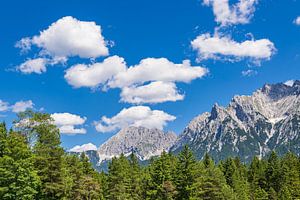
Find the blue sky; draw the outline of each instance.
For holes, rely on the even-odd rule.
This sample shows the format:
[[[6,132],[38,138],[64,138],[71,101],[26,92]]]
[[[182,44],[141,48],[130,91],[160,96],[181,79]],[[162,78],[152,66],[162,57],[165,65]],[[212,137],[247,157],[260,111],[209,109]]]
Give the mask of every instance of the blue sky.
[[[134,0],[122,1],[113,0],[25,1],[17,1],[1,2],[0,13],[0,45],[1,57],[0,61],[1,101],[6,103],[6,108],[0,111],[1,119],[9,122],[16,117],[15,112],[27,106],[50,113],[69,113],[77,116],[61,116],[60,126],[75,123],[77,129],[86,130],[86,134],[62,134],[62,145],[68,149],[76,145],[91,142],[98,146],[114,134],[121,127],[127,124],[149,124],[150,118],[155,116],[153,110],[162,111],[158,114],[163,120],[152,122],[160,127],[180,133],[191,119],[202,112],[209,111],[214,103],[226,106],[235,94],[250,94],[265,83],[283,82],[300,78],[300,27],[295,20],[300,14],[300,2],[295,0],[279,1],[280,0],[266,1],[261,0],[229,1],[230,13],[225,14],[218,11],[214,0],[188,0],[182,1],[160,0],[142,1]],[[104,60],[113,56],[123,58],[126,63],[125,70],[122,64],[110,78],[118,77],[119,70],[124,71],[124,78],[144,79],[131,85],[111,87],[107,82],[96,82],[96,87],[84,86],[89,80],[78,81],[80,77],[73,75],[67,80],[65,74],[78,64],[85,64],[85,69],[96,63],[103,64]],[[160,94],[155,94],[161,101],[156,103],[138,102],[122,102],[120,95],[125,86],[136,88],[150,84],[155,81],[160,81],[160,84],[169,84],[166,89],[176,93],[172,101],[161,100]],[[151,115],[139,120],[135,118],[129,122],[123,117],[111,118],[125,108],[129,108],[140,105],[149,107]],[[160,63],[162,58],[167,59],[169,68],[158,65],[158,69],[148,72],[138,77],[127,72],[129,68],[138,66],[141,60],[153,58],[148,64],[152,66],[153,62]],[[60,34],[55,35],[59,28],[70,28],[75,27],[82,22],[95,22],[88,25],[94,33],[90,33],[85,29],[82,36],[72,40],[79,45],[71,44],[64,45],[70,30],[65,30]],[[190,64],[181,70],[192,70],[188,81],[183,81],[177,76],[166,79],[156,77],[162,74],[171,75],[175,72],[177,64],[182,64],[184,60],[190,60]],[[46,62],[45,66],[34,63],[29,67],[39,67],[47,70],[23,73],[20,67],[27,60],[41,58]],[[50,37],[43,37],[40,31],[49,30],[52,23],[57,22],[61,20],[62,26],[54,30],[54,38],[61,37],[55,45]],[[28,36],[32,48],[25,53],[15,46],[17,42]],[[83,50],[80,45],[88,35],[99,34],[88,50]],[[112,131],[96,131],[94,122],[99,120],[106,115],[110,122],[101,121],[101,124]],[[248,2],[248,10],[244,12],[237,6],[242,2]],[[66,60],[53,63],[58,56],[62,57]],[[108,50],[108,54],[96,48],[101,47]],[[101,33],[96,31],[95,26],[101,26]],[[63,20],[65,16],[71,16],[69,21]],[[102,64],[99,68],[110,67]],[[65,48],[62,54],[59,48]],[[146,78],[151,73],[151,80]],[[68,124],[67,120],[76,121]],[[198,36],[203,36],[196,42]],[[148,96],[143,99],[150,100]],[[32,39],[35,35],[37,40]],[[224,44],[228,45],[225,49]]]

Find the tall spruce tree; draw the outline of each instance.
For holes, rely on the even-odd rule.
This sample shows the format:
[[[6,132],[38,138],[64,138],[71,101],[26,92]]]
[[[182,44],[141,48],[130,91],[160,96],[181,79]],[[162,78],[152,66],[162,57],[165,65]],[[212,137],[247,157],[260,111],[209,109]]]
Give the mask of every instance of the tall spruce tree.
[[[119,200],[130,199],[131,196],[130,191],[130,187],[129,168],[130,170],[129,162],[126,157],[122,153],[119,158],[113,158],[110,164],[109,163],[108,184],[107,199],[112,200]]]
[[[39,195],[39,199],[44,200],[53,200],[62,199],[64,194],[63,177],[62,164],[62,160],[64,152],[60,145],[60,134],[58,128],[53,124],[53,120],[49,114],[39,113],[34,113],[28,118],[25,117],[23,118],[32,122],[31,130],[30,132],[36,134],[36,141],[33,149],[35,156],[35,167],[42,182],[41,189]]]
[[[187,200],[191,197],[192,189],[192,185],[194,184],[196,177],[196,160],[192,152],[189,148],[188,146],[185,146],[182,152],[179,154],[178,159],[176,173],[177,174],[176,181],[176,188],[178,192],[177,199],[183,200]]]

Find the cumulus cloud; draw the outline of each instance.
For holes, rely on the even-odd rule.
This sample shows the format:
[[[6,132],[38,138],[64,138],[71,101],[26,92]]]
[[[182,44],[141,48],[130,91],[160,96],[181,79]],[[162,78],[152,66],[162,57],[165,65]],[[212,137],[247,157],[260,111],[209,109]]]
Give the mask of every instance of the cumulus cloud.
[[[66,134],[84,134],[86,133],[86,129],[82,128],[76,128],[75,126],[83,125],[85,123],[86,119],[86,117],[82,117],[78,115],[67,113],[53,113],[55,114],[51,114],[51,116],[54,120],[54,124],[57,125],[60,130],[61,133]]]
[[[226,36],[220,36],[216,35],[212,36],[209,34],[201,34],[196,39],[191,42],[193,49],[198,51],[198,60],[213,59],[227,59],[236,61],[245,58],[249,58],[256,62],[263,60],[269,60],[274,53],[275,53],[276,49],[274,45],[270,40],[266,39],[253,40],[248,40],[241,42],[237,42]]]
[[[103,62],[99,63],[95,63],[90,65],[78,64],[73,66],[67,70],[66,69],[65,78],[69,84],[76,88],[83,87],[96,87],[100,85],[103,85],[113,78],[113,76],[121,72],[126,70],[126,63],[125,63],[123,58],[117,56],[113,56],[105,59]]]
[[[120,87],[120,88],[132,85],[142,84],[149,81],[154,81],[175,82],[183,82],[188,83],[194,79],[202,77],[208,73],[208,69],[198,66],[191,66],[189,59],[184,61],[180,64],[176,64],[172,62],[165,58],[147,58],[142,60],[138,65],[133,66],[129,68],[125,71],[121,72],[114,76],[112,81],[108,82],[110,87]]]
[[[0,112],[7,111],[9,110],[9,103],[4,101],[0,100]]]
[[[186,60],[179,64],[174,63],[165,58],[148,58],[144,59],[137,65],[127,67],[124,59],[118,56],[107,57],[103,62],[96,63],[89,65],[82,65],[84,64],[75,65],[67,70],[64,77],[69,84],[76,88],[83,87],[97,88],[97,87],[101,86],[105,89],[114,88],[119,88],[122,90],[121,95],[121,101],[140,104],[143,103],[159,103],[167,101],[174,101],[181,100],[185,97],[178,92],[175,82],[183,82],[188,83],[194,79],[203,77],[208,73],[208,69],[198,66],[191,66],[190,61]]]
[[[29,59],[23,63],[19,66],[16,68],[20,71],[25,74],[29,74],[34,73],[40,74],[46,72],[46,68],[47,60],[43,58],[38,58],[34,59]]]
[[[135,107],[125,108],[118,113],[118,114],[110,118],[103,116],[100,121],[96,122],[95,123],[95,127],[98,132],[109,132],[124,128],[124,127],[133,126],[139,127],[140,126],[148,128],[152,128],[163,129],[163,127],[168,123],[166,122],[172,121],[176,119],[176,117],[162,111],[158,110],[151,110],[149,107],[145,106],[133,106]]]
[[[294,22],[296,25],[300,25],[300,16],[298,16],[294,21]]]
[[[137,86],[125,87],[123,88],[121,94],[121,101],[129,103],[141,104],[142,103],[160,103],[168,101],[173,101],[182,100],[184,99],[184,95],[180,94],[177,90],[176,84],[175,84],[171,82],[167,82],[155,81],[157,82],[152,82],[146,85],[135,87]]]
[[[97,148],[94,144],[90,143],[87,144],[79,145],[77,145],[75,146],[68,151],[71,152],[80,153],[93,150],[96,151],[97,149]]]
[[[236,3],[232,5],[229,5],[229,0],[203,0],[204,5],[213,7],[213,12],[215,16],[215,21],[223,26],[239,24],[245,24],[249,23],[249,22],[252,17],[255,10],[255,4],[259,1],[257,0],[240,0]]]
[[[45,30],[41,31],[39,35],[34,36],[31,38],[23,38],[15,45],[23,50],[28,51],[33,44],[41,49],[40,54],[43,55],[48,55],[54,58],[66,58],[74,56],[78,56],[82,58],[96,58],[100,56],[104,56],[108,55],[108,48],[106,47],[106,43],[102,34],[101,27],[94,22],[80,21],[70,16],[66,16],[53,23]]]
[[[15,104],[11,106],[12,112],[13,112],[17,113],[26,111],[28,109],[32,109],[34,105],[32,101],[30,100],[26,101],[19,101],[15,103]]]

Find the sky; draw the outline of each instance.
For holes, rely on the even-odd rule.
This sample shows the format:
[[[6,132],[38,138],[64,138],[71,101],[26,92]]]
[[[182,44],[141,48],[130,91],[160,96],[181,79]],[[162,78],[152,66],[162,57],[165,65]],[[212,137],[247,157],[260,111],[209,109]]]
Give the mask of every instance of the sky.
[[[142,126],[173,131],[179,135],[191,119],[204,112],[209,111],[215,102],[225,107],[234,95],[249,95],[264,84],[283,82],[300,78],[300,8],[300,1],[294,0],[187,0],[183,1],[159,0],[84,0],[18,1],[13,0],[1,2],[0,10],[0,81],[0,120],[5,121],[10,125],[17,113],[29,109],[50,113],[61,132],[62,146],[66,149],[89,143],[99,146],[125,126]]]

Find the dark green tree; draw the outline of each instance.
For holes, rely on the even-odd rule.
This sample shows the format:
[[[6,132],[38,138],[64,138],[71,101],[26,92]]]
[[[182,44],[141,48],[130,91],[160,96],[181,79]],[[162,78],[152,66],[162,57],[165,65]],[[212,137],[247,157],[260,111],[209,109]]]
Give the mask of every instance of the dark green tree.
[[[192,186],[195,182],[196,176],[196,161],[194,156],[192,152],[189,148],[188,146],[185,146],[182,152],[179,154],[178,159],[176,173],[177,177],[176,178],[176,188],[178,192],[177,199],[184,200],[188,200],[191,196],[192,190]]]

